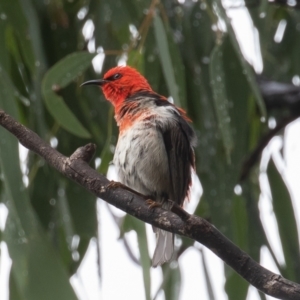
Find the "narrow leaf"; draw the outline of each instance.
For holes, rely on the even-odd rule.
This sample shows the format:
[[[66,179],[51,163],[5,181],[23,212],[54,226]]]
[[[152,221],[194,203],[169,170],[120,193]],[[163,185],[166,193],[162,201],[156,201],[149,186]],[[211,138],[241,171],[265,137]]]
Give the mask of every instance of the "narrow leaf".
[[[42,86],[42,90],[46,106],[48,110],[57,122],[64,128],[75,135],[85,138],[91,137],[89,133],[78,120],[64,102],[62,97],[59,96],[55,93],[65,87],[81,74],[90,64],[94,55],[86,52],[78,52],[69,55],[53,66],[44,76]]]
[[[91,62],[95,55],[87,52],[76,52],[67,56],[55,64],[45,75],[43,82],[43,88],[44,92],[53,92],[53,89],[58,89],[66,87],[70,83],[80,75],[86,68],[90,66]]]
[[[162,266],[164,267],[163,268],[164,280],[162,284],[162,287],[164,291],[165,295],[165,299],[179,300],[180,293],[181,287],[181,273],[180,269],[178,265],[174,267],[171,268],[169,263]]]
[[[139,72],[143,74],[144,72],[144,55],[140,52],[142,51],[133,50],[132,49],[128,55],[127,65],[128,63],[128,65],[133,67],[137,69]]]
[[[58,96],[54,93],[49,93],[44,94],[45,103],[48,110],[51,114],[62,127],[71,133],[77,136],[85,138],[89,138],[90,136],[89,132],[87,131],[68,107],[63,100],[63,98]]]
[[[123,230],[126,232],[132,230],[136,231],[138,240],[138,243],[140,255],[140,262],[143,270],[143,274],[145,291],[145,298],[148,300],[152,299],[151,298],[151,284],[150,269],[151,267],[149,255],[147,238],[146,231],[145,223],[144,223],[137,219],[129,215],[126,215],[125,219],[124,217]]]
[[[226,91],[225,84],[225,78],[223,66],[223,54],[222,50],[221,45],[216,45],[211,55],[210,71],[211,83],[216,114],[217,116],[219,129],[221,134],[223,143],[226,153],[227,157],[227,161],[230,162],[230,154],[233,148],[233,142],[232,131],[230,122],[229,107]]]
[[[210,277],[208,273],[207,263],[206,262],[205,255],[203,250],[200,250],[201,254],[202,264],[203,266],[204,274],[206,282],[207,290],[209,297],[210,300],[215,300],[215,298],[213,289]]]
[[[225,272],[226,278],[225,289],[228,296],[228,299],[246,299],[247,294],[249,285],[247,281],[229,267],[229,266],[225,265]]]
[[[3,20],[1,20],[0,25],[0,45],[2,45],[0,48],[0,64],[7,70],[9,69],[9,65],[10,61],[9,58],[9,54],[8,50],[6,46],[5,40],[6,32],[7,22]]]
[[[17,1],[0,1],[0,9],[4,15],[8,19],[8,23],[12,26],[14,31],[17,35],[25,62],[30,70],[33,71],[35,67],[35,58],[31,40],[28,36],[28,24],[25,15],[23,14],[23,10],[20,4],[20,1],[16,0]]]
[[[112,159],[112,153],[110,147],[111,147],[112,131],[112,127],[113,117],[114,111],[112,105],[109,110],[108,122],[107,129],[106,141],[100,156],[101,158],[101,163],[98,169],[99,172],[103,174],[106,174],[107,170],[108,170],[109,164]]]
[[[173,98],[176,105],[180,105],[179,90],[178,84],[176,82],[174,70],[171,58],[167,35],[162,21],[160,17],[157,14],[154,18],[154,30],[157,44],[160,56],[162,66],[165,79],[167,83],[168,89],[170,93]]]
[[[178,87],[178,91],[180,103],[179,102],[180,106],[186,109],[187,108],[186,95],[186,86],[185,69],[179,49],[179,44],[175,43],[173,35],[173,31],[171,29],[167,30],[166,29],[167,39],[168,37],[167,43],[168,41],[169,51],[174,71],[175,79],[176,83]]]
[[[232,216],[232,229],[234,236],[234,240],[240,248],[241,248],[245,251],[249,250],[248,249],[248,218],[246,206],[246,201],[243,196],[234,195],[233,199]]]
[[[296,282],[300,280],[300,261],[299,242],[297,230],[297,225],[293,208],[291,197],[286,185],[282,177],[279,173],[272,159],[269,163],[267,171],[273,200],[273,207],[276,217],[284,254],[286,266],[286,273],[290,279]]]
[[[242,53],[230,20],[226,13],[221,0],[218,0],[214,2],[214,3],[218,13],[222,18],[225,21],[228,32],[231,42],[240,61],[240,63],[243,69],[249,85],[254,95],[261,114],[262,116],[266,117],[266,110],[265,105],[260,92],[252,69],[244,57]]]
[[[43,299],[47,300],[56,299],[77,299],[73,290],[71,287],[67,273],[40,225],[30,203],[28,192],[23,183],[19,162],[18,143],[15,137],[2,128],[0,128],[1,133],[0,146],[0,164],[2,173],[4,176],[4,182],[5,190],[4,195],[9,212],[3,237],[8,246],[9,254],[13,261],[12,271],[15,282],[14,284],[18,286],[19,293],[26,299],[36,300]],[[17,108],[15,103],[13,86],[4,71],[0,67],[0,107],[17,118]]]

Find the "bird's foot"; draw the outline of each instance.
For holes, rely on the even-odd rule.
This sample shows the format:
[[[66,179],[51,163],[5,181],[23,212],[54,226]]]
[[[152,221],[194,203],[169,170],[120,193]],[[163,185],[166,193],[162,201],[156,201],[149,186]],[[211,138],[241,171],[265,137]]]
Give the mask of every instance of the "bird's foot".
[[[108,189],[112,189],[121,188],[129,191],[135,194],[141,195],[141,194],[127,186],[119,182],[115,181],[112,180],[106,187]]]
[[[185,221],[190,218],[191,215],[183,209],[184,208],[173,201],[169,199],[168,202],[169,200],[170,206],[170,210],[178,216],[183,220]]]
[[[113,181],[113,180],[105,187],[108,189],[124,188],[126,188],[126,186],[119,182]]]
[[[147,205],[149,205],[149,208],[152,209],[158,207],[162,207],[161,203],[158,202],[151,199],[147,199],[146,202]]]

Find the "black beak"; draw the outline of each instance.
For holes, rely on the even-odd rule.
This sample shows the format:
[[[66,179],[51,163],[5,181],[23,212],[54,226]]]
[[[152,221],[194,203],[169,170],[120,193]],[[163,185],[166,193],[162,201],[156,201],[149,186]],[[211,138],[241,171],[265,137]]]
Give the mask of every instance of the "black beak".
[[[100,80],[93,80],[87,81],[81,84],[80,87],[87,85],[96,85],[101,86],[105,83],[109,81],[102,79],[98,79]]]

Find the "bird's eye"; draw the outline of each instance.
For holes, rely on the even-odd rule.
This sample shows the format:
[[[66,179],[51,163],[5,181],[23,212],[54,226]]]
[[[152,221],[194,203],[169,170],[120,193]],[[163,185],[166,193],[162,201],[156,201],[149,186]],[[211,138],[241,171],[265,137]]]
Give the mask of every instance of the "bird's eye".
[[[114,80],[121,78],[123,76],[119,73],[117,73],[113,75],[112,78]]]

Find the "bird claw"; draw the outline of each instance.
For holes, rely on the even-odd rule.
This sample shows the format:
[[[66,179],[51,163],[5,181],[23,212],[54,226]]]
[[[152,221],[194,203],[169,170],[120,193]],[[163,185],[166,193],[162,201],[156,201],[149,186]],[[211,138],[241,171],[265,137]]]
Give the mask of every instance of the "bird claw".
[[[138,193],[134,190],[123,184],[119,182],[115,181],[112,180],[106,187],[108,189],[112,189],[121,188],[129,191],[135,194],[140,194]]]
[[[152,209],[158,207],[162,207],[161,203],[155,201],[151,199],[147,199],[146,202],[147,205],[149,205],[149,208]]]
[[[113,189],[126,187],[127,186],[123,186],[123,184],[119,182],[113,181],[113,180],[105,187],[108,189]]]

